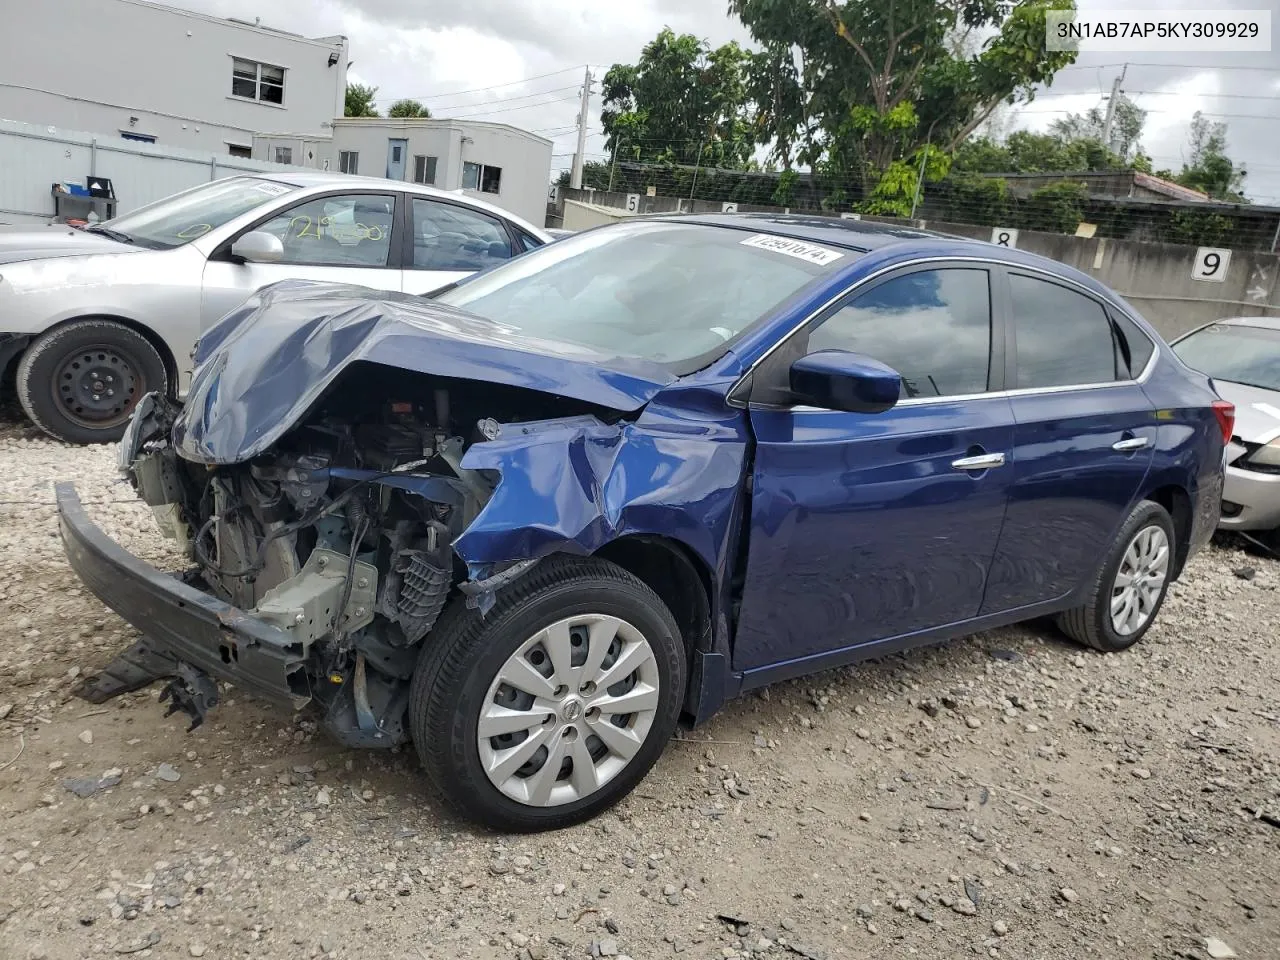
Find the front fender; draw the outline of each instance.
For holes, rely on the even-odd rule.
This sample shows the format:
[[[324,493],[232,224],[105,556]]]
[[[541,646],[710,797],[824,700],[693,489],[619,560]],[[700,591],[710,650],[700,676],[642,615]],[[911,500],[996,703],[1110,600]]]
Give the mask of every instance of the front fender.
[[[460,463],[464,468],[497,472],[500,481],[485,507],[452,546],[475,580],[488,576],[500,565],[544,557],[557,551],[588,556],[617,538],[636,535],[659,536],[680,543],[704,563],[714,579],[711,603],[717,646],[727,645],[728,586],[745,500],[744,475],[749,439],[742,415],[722,404],[699,413],[654,401],[637,421],[609,425],[592,416],[503,426],[497,439],[472,446]]]

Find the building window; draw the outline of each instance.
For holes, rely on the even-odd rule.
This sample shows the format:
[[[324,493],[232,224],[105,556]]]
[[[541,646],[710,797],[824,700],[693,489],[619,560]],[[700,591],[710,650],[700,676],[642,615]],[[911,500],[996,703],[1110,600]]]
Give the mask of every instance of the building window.
[[[339,160],[340,172],[354,175],[358,173],[358,151],[340,151],[339,156]]]
[[[437,157],[431,156],[417,155],[414,159],[414,174],[413,179],[415,183],[426,184],[436,184]]]
[[[233,57],[233,73],[232,96],[278,105],[283,105],[284,77],[284,68]]]
[[[488,193],[496,194],[500,193],[501,168],[469,162],[464,162],[463,169],[463,188]]]
[[[121,137],[126,140],[143,143],[155,143],[157,137],[150,135],[121,131]]]
[[[276,146],[274,149],[274,162],[281,164],[292,164],[292,147]]]
[[[228,144],[228,151],[230,156],[242,158],[252,158],[252,151],[250,146],[235,144]]]

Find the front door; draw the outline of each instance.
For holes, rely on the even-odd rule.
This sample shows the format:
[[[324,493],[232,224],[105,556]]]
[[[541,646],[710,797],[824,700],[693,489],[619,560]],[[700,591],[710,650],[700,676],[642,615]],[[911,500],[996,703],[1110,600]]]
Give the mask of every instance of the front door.
[[[386,178],[393,180],[401,181],[405,179],[407,151],[407,139],[393,139],[388,140],[388,150],[386,170]]]
[[[989,271],[983,267],[932,266],[895,274],[850,296],[770,356],[753,374],[751,421],[756,440],[746,578],[733,656],[735,670],[750,672],[969,620],[978,613],[1003,520],[1010,479],[1013,418],[1009,399],[1002,394],[1003,336],[992,316]],[[835,347],[875,357],[904,375],[904,398],[889,412],[871,415],[763,403],[784,383],[795,357]]]
[[[1033,273],[1010,270],[1008,274],[1013,342],[1009,378],[1015,421],[1012,484],[1008,509],[982,612],[993,614],[1061,598],[1093,577],[1137,495],[1153,458],[1157,424],[1154,408],[1136,378],[1142,371],[1131,369],[1122,329],[1113,326],[1102,303],[1084,291]]]
[[[249,229],[272,233],[280,238],[285,251],[281,261],[273,263],[236,263],[228,253],[234,239],[221,246],[205,266],[202,294],[202,329],[206,329],[262,287],[281,280],[298,279],[350,283],[386,290],[401,291],[401,270],[391,251],[397,250],[396,194],[331,194],[308,199]]]

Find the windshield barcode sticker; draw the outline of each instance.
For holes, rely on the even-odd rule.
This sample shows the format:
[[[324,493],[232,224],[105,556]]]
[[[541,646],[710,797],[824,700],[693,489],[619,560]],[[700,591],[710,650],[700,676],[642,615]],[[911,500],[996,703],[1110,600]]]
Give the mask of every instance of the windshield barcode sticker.
[[[839,251],[798,240],[766,234],[757,234],[743,240],[740,244],[791,256],[824,267],[845,255]]]

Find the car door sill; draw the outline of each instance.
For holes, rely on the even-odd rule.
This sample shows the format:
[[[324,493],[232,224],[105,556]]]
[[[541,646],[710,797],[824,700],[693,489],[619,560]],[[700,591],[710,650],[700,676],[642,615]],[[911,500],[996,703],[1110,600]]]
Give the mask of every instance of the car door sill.
[[[999,613],[890,638],[872,641],[753,669],[740,675],[740,685],[735,694],[741,694],[767,685],[824,670],[837,668],[869,659],[884,657],[919,646],[945,641],[1059,612],[1074,605],[1072,597],[1061,597],[1052,601],[1025,606]]]

